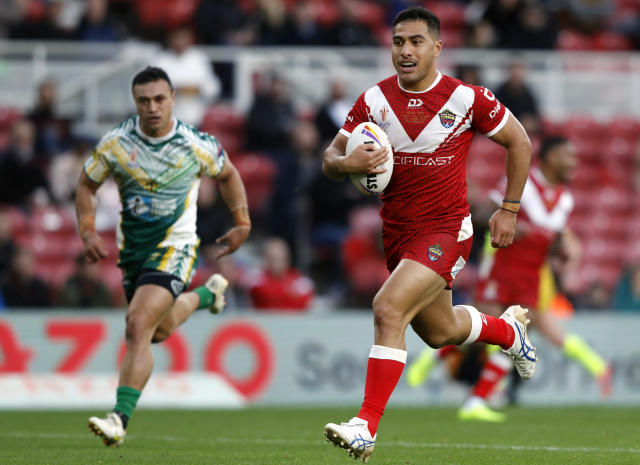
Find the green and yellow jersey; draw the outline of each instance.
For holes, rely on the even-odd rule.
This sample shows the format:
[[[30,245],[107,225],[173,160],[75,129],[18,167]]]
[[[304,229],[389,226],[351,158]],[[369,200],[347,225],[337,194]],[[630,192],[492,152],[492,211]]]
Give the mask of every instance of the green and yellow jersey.
[[[126,274],[123,283],[127,288],[127,274],[132,279],[141,268],[153,268],[176,275],[188,284],[197,261],[196,206],[200,177],[204,175],[215,177],[222,171],[226,160],[226,153],[215,137],[198,131],[193,127],[174,119],[172,130],[165,137],[155,138],[145,135],[140,128],[138,116],[135,116],[122,122],[103,137],[85,163],[84,168],[88,177],[96,183],[103,183],[111,174],[118,186],[123,208],[117,233],[117,238],[120,255],[118,264]]]

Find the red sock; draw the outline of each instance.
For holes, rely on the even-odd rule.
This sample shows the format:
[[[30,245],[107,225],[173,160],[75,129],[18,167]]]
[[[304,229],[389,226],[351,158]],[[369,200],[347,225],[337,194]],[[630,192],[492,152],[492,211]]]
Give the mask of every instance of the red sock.
[[[484,365],[479,378],[472,391],[472,395],[486,400],[493,391],[495,387],[508,372],[508,368],[504,368],[500,365],[493,362],[490,357]]]
[[[486,342],[491,344],[498,345],[504,349],[510,348],[513,344],[515,337],[514,329],[505,321],[501,319],[480,313],[475,307],[467,305],[458,305],[462,308],[467,311],[471,319],[471,328],[470,333],[467,338],[461,345],[469,344],[475,342]]]
[[[369,356],[366,379],[364,400],[360,412],[356,416],[368,422],[369,431],[373,437],[376,433],[380,419],[384,412],[387,403],[400,378],[406,362],[406,351],[387,347],[374,345]]]
[[[499,318],[483,314],[480,314],[482,322],[480,333],[476,341],[477,342],[486,342],[492,344],[498,345],[504,349],[507,349],[513,345],[515,334],[512,327],[505,321]]]

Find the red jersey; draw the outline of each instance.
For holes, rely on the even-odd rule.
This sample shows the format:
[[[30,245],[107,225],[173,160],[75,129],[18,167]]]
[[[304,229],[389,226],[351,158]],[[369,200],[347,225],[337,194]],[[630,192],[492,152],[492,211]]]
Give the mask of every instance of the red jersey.
[[[574,205],[573,197],[568,189],[562,185],[550,185],[540,170],[535,167],[528,177],[521,200],[521,207],[518,216],[518,224],[526,229],[525,235],[519,238],[508,248],[497,249],[490,265],[486,264],[481,269],[481,278],[489,274],[499,280],[500,276],[511,280],[515,274],[523,274],[537,277],[546,259],[551,245],[557,234],[561,232],[566,228],[570,214]],[[506,183],[503,179],[500,187],[489,194],[499,205],[502,200]]]
[[[281,276],[277,276],[265,271],[260,272],[250,279],[251,283],[249,287],[249,292],[253,306],[257,309],[271,309],[285,311],[301,311],[309,308],[314,294],[314,289],[313,284],[309,278],[303,276],[294,269],[291,269]]]
[[[402,230],[422,228],[427,222],[430,229],[459,231],[462,220],[469,215],[466,180],[466,159],[475,129],[491,137],[506,124],[509,112],[487,88],[467,84],[439,73],[434,82],[427,90],[420,92],[407,91],[400,86],[397,75],[387,78],[360,95],[352,108],[340,133],[348,137],[355,126],[362,122],[371,121],[380,126],[388,136],[394,151],[394,170],[390,182],[381,197],[383,204],[381,214],[385,227]]]

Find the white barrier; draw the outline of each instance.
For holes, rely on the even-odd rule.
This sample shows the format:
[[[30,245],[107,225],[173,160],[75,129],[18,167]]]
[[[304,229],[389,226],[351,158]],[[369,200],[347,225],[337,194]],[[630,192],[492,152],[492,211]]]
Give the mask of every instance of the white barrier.
[[[141,399],[141,407],[236,407],[248,404],[263,405],[319,405],[358,404],[362,397],[367,356],[372,342],[372,317],[367,311],[326,315],[268,315],[250,314],[213,317],[204,312],[195,315],[166,342],[155,347],[155,368],[150,382]],[[113,404],[119,362],[123,353],[124,313],[84,313],[11,313],[0,316],[0,408],[104,407]],[[599,352],[614,363],[614,392],[608,403],[640,404],[640,350],[636,335],[640,332],[640,315],[581,315],[566,323],[566,328],[580,333]],[[536,378],[522,385],[520,400],[526,404],[561,404],[600,403],[597,384],[575,363],[564,359],[561,352],[551,348],[534,333],[532,339],[538,348],[540,362]],[[422,388],[412,389],[402,379],[390,401],[395,404],[414,405],[457,403],[465,396],[467,386],[449,380],[440,367]],[[410,360],[419,354],[425,345],[408,329],[407,344]]]

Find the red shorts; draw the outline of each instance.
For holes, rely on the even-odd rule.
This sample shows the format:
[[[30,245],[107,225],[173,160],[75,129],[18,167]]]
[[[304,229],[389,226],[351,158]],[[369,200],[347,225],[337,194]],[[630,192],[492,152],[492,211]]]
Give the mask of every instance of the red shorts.
[[[492,271],[488,277],[479,279],[476,285],[475,298],[475,302],[494,303],[498,303],[505,307],[518,304],[529,309],[537,309],[539,300],[539,274],[525,275],[514,273],[508,275],[495,273]]]
[[[446,282],[446,288],[450,289],[451,283],[466,264],[470,253],[473,240],[473,236],[458,242],[458,232],[436,232],[422,229],[414,230],[395,230],[384,226],[382,236],[387,262],[388,271],[392,272],[402,259],[411,259],[431,269],[440,275]]]

